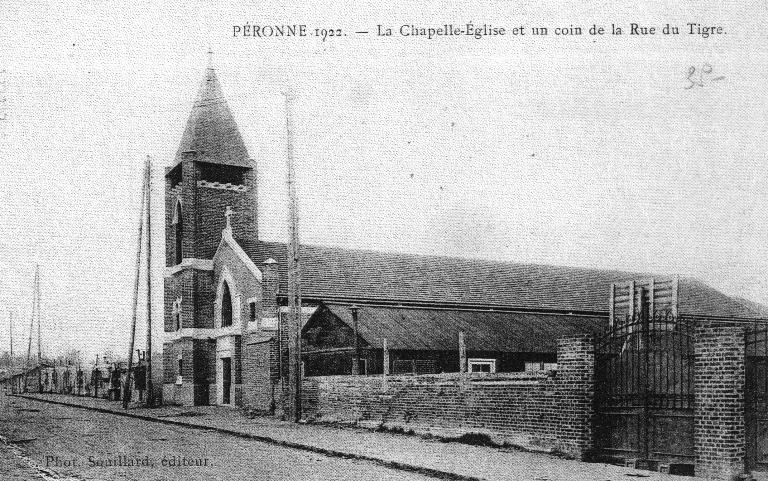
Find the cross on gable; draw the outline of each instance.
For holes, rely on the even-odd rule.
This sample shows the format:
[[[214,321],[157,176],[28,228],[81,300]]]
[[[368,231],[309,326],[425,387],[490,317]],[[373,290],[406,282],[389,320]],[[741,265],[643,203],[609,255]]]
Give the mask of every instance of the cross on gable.
[[[226,221],[226,228],[229,229],[231,228],[231,217],[233,213],[233,211],[230,206],[227,206],[224,214]]]

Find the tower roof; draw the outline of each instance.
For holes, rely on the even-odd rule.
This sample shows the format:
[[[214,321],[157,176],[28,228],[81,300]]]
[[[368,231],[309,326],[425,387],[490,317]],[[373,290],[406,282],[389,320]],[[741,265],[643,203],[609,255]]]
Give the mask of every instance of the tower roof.
[[[213,68],[208,67],[193,106],[174,161],[174,166],[181,162],[183,153],[192,152],[197,154],[197,160],[212,163],[245,167],[250,167],[250,159],[243,140],[222,92],[220,84]]]

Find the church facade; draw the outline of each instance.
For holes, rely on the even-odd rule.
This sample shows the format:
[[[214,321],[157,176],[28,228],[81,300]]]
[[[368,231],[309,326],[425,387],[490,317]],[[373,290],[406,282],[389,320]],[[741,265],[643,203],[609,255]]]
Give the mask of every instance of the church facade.
[[[253,341],[264,344],[253,349],[269,351],[274,345],[275,325],[260,320],[265,308],[262,302],[262,271],[245,251],[253,252],[257,240],[256,179],[254,167],[230,112],[213,69],[208,69],[195,102],[173,165],[166,171],[166,242],[164,375],[163,397],[166,402],[188,405],[213,404],[235,405],[243,403],[242,353],[244,344]],[[252,322],[257,312],[260,322]]]
[[[555,361],[556,338],[578,334],[600,334],[608,328],[621,291],[626,306],[645,299],[676,312],[729,316],[749,314],[745,305],[693,280],[649,280],[649,276],[617,271],[519,264],[430,256],[421,256],[302,245],[303,354],[305,375],[404,373],[413,374],[459,371],[458,338],[463,339],[469,371],[494,372],[545,369]],[[174,160],[165,175],[165,212],[166,257],[164,303],[163,402],[172,404],[244,406],[259,412],[279,412],[287,369],[287,338],[283,324],[287,314],[287,245],[259,240],[256,161],[250,157],[212,67],[207,69]]]

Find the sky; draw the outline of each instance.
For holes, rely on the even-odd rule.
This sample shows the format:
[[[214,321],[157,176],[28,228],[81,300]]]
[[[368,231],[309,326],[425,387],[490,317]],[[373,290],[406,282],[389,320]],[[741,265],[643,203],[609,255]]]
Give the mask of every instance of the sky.
[[[0,353],[8,348],[8,312],[15,312],[14,352],[27,352],[34,264],[41,268],[43,350],[52,355],[74,347],[89,358],[106,350],[128,352],[142,165],[148,155],[153,159],[153,315],[157,346],[161,338],[163,258],[163,171],[172,161],[211,51],[212,62],[258,172],[260,238],[283,241],[287,236],[285,90],[294,92],[295,153],[302,243],[536,263],[614,269],[696,277],[727,293],[768,304],[768,165],[766,158],[768,95],[768,50],[764,47],[766,6],[758,1],[704,5],[694,2],[643,2],[619,8],[592,1],[575,7],[563,2],[432,2],[416,7],[407,2],[244,2],[237,6],[213,2],[86,2],[65,4],[4,0],[0,29],[2,187],[0,206]],[[527,27],[527,35],[482,38],[376,37],[377,26],[467,24]],[[234,26],[252,25],[306,24],[309,28],[340,28],[348,35],[337,39],[234,37]],[[591,24],[628,26],[630,22],[651,26],[679,25],[684,33],[676,36],[586,35]],[[584,27],[583,36],[532,36],[530,26]],[[686,22],[723,26],[725,33],[707,38],[687,34]],[[687,80],[691,67],[708,72],[699,86]],[[139,330],[144,329],[144,309],[139,314]]]

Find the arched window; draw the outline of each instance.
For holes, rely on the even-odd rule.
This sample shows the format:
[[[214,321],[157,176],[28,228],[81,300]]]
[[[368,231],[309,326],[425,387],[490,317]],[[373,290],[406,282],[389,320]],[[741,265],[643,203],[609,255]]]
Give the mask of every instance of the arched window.
[[[224,288],[222,297],[221,316],[221,326],[223,327],[232,326],[232,314],[233,316],[232,301],[230,291],[227,282],[224,282]]]
[[[173,224],[175,240],[175,264],[181,264],[183,257],[183,250],[182,246],[183,238],[183,231],[182,210],[181,203],[177,201],[175,210]]]

